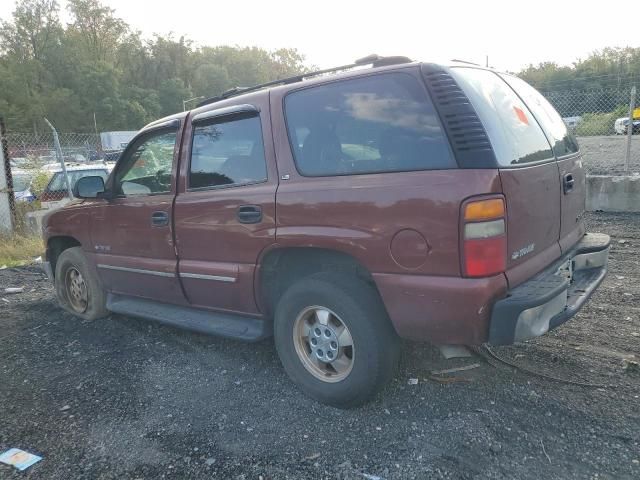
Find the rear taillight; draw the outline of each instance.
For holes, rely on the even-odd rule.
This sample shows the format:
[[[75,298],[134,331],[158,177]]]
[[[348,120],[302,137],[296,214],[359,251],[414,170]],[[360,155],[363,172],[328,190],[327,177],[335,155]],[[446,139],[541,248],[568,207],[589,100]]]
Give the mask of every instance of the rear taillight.
[[[506,268],[506,252],[507,248],[506,229],[506,215],[504,199],[500,198],[490,198],[492,199],[479,200],[467,202],[464,206],[462,227],[463,251],[464,258],[463,262],[464,274],[468,277],[482,277],[494,275],[503,272]]]

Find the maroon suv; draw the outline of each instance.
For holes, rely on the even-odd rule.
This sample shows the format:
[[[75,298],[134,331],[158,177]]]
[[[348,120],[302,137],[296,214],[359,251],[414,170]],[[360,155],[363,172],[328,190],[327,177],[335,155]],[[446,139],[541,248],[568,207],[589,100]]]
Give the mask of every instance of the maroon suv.
[[[199,108],[148,124],[128,146],[105,184],[101,177],[83,177],[74,188],[79,200],[47,216],[44,223],[47,267],[62,306],[79,317],[95,320],[112,312],[149,318],[193,330],[252,341],[272,335],[286,373],[311,397],[343,408],[363,403],[391,378],[399,356],[400,338],[443,344],[508,344],[539,336],[573,317],[605,277],[610,237],[584,232],[585,176],[578,146],[558,114],[539,93],[519,78],[468,64],[415,63],[404,58],[372,56],[333,72],[323,71],[230,92],[204,102]]]

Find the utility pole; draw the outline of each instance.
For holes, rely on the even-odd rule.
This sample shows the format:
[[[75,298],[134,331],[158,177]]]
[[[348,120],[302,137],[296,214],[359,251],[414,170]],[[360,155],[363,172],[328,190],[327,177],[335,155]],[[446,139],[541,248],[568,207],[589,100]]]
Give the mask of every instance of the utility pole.
[[[633,114],[635,107],[636,86],[634,85],[631,90],[629,109],[629,117],[627,129],[627,145],[625,161],[625,174],[629,175],[630,162],[631,148],[631,143],[633,131]]]
[[[61,165],[63,173],[66,183],[67,191],[69,199],[74,199],[72,189],[66,166],[63,155],[57,131],[54,127],[48,120],[49,119],[44,118],[44,120],[51,129],[53,134],[54,145],[56,150],[56,154],[59,162]]]

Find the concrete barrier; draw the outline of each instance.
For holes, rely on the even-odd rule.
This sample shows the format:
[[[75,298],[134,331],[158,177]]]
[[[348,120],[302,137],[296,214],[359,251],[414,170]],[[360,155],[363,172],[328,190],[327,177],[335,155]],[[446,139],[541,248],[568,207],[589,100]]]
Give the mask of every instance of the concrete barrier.
[[[640,176],[622,176],[592,175],[587,177],[586,208],[589,211],[622,212],[640,212]]]

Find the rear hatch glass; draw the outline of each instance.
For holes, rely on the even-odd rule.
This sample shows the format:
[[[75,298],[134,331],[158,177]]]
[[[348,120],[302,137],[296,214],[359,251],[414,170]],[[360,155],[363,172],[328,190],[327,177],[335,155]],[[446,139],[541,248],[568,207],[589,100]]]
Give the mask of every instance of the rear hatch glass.
[[[507,277],[512,287],[522,282],[560,255],[558,240],[560,232],[560,186],[558,166],[549,141],[529,108],[507,83],[494,72],[477,68],[457,67],[452,69],[452,74],[467,95],[479,116],[489,137],[500,168],[500,177],[507,208],[507,230],[508,240]]]

